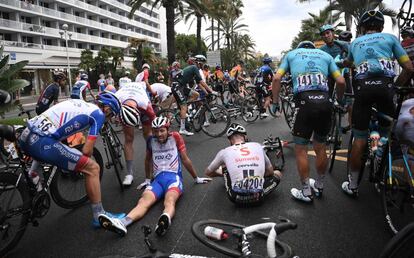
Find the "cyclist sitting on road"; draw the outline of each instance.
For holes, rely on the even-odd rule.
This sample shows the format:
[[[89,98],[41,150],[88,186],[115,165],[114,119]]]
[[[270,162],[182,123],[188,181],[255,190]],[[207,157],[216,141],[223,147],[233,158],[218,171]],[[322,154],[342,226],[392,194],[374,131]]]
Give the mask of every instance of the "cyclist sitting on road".
[[[360,21],[361,31],[363,35],[354,40],[351,45],[348,60],[345,60],[345,64],[350,65],[354,64],[357,71],[355,78],[355,88],[356,88],[352,119],[352,128],[355,139],[352,145],[352,149],[350,159],[350,171],[349,180],[342,184],[343,191],[349,195],[353,196],[357,196],[358,192],[358,176],[361,165],[362,156],[367,142],[369,124],[371,112],[371,108],[375,103],[379,112],[389,116],[394,116],[395,110],[393,99],[394,98],[393,79],[395,75],[393,59],[395,57],[403,68],[410,74],[414,71],[412,63],[396,37],[387,33],[381,33],[384,25],[384,15],[379,11],[371,10],[366,12],[361,16]],[[390,128],[390,122],[380,118],[379,121],[379,131],[380,135],[386,137]]]
[[[99,227],[98,214],[105,214],[110,217],[122,217],[126,214],[111,214],[104,211],[101,201],[101,195],[99,174],[100,168],[98,164],[91,157],[95,143],[106,117],[113,115],[120,116],[125,111],[118,100],[115,95],[109,92],[102,92],[98,97],[99,106],[77,99],[67,100],[55,105],[43,113],[29,120],[27,124],[27,128],[23,131],[19,139],[20,146],[25,153],[33,158],[33,162],[29,174],[31,178],[38,178],[39,162],[44,162],[68,171],[81,172],[85,174],[85,186],[87,194],[91,203],[93,214],[93,225]],[[89,134],[81,152],[75,148],[71,148],[61,142],[74,133],[82,131],[89,128]],[[41,184],[34,182],[37,186],[37,190],[42,191]]]
[[[126,217],[118,219],[103,214],[98,218],[102,227],[117,233],[122,236],[127,233],[126,227],[138,220],[140,220],[157,201],[164,198],[164,210],[155,228],[155,232],[160,236],[164,235],[171,224],[171,220],[175,213],[175,204],[183,192],[182,171],[181,162],[194,179],[194,183],[201,184],[209,182],[211,178],[199,178],[187,153],[183,138],[176,132],[169,132],[169,122],[167,118],[163,117],[157,117],[152,123],[153,136],[147,138],[147,148],[145,161],[146,181],[146,188],[136,206],[130,211]]]
[[[273,77],[273,71],[270,65],[272,63],[272,59],[269,57],[265,57],[263,60],[263,66],[260,67],[258,75],[256,75],[255,83],[257,96],[261,95],[264,99],[265,102],[264,102],[263,106],[260,111],[260,118],[265,118],[269,116],[266,112],[271,103],[271,96],[270,98],[271,93],[269,92],[268,88],[272,81]]]
[[[88,81],[88,75],[85,73],[84,73],[79,76],[79,80],[75,82],[75,83],[72,88],[71,96],[69,96],[73,99],[80,99],[86,101],[86,91],[88,90],[90,95],[94,101],[95,97],[92,92],[91,87]]]
[[[162,109],[167,109],[171,108],[171,106],[175,101],[175,99],[172,93],[171,87],[168,86],[162,83],[155,83],[151,85],[152,89],[157,93],[156,97],[157,96],[159,100],[159,107]]]
[[[132,82],[130,78],[129,79],[130,73],[127,69],[124,74],[124,77],[122,77],[119,79],[119,83],[118,84],[120,89],[124,84],[126,84]]]
[[[60,88],[63,88],[66,84],[65,85],[66,79],[66,75],[62,72],[58,72],[51,75],[53,76],[53,80],[54,82],[46,87],[40,95],[35,110],[37,115],[41,114],[42,113],[48,109],[52,103],[53,102],[57,105],[59,96]]]
[[[151,85],[149,83],[149,72],[150,68],[149,64],[146,63],[142,65],[142,72],[137,75],[135,79],[135,82],[145,82],[147,94],[154,96],[157,94],[151,89]]]
[[[323,190],[323,182],[328,162],[326,152],[326,142],[331,124],[332,104],[330,99],[327,78],[328,76],[332,76],[335,80],[337,85],[337,93],[339,101],[343,96],[345,84],[344,78],[341,75],[337,66],[331,56],[322,50],[316,49],[313,43],[309,41],[304,41],[299,43],[297,49],[288,52],[283,59],[281,64],[273,79],[272,86],[274,104],[272,108],[276,109],[278,105],[280,87],[282,78],[285,73],[289,71],[292,77],[294,98],[296,105],[296,109],[295,120],[292,133],[294,137],[296,160],[299,173],[302,184],[302,189],[291,188],[291,193],[294,198],[307,202],[311,202],[313,198],[312,188],[317,195],[321,195]],[[308,144],[313,133],[313,147],[316,154],[316,170],[318,174],[317,180],[309,178]]]
[[[227,131],[227,136],[231,146],[224,149],[220,150],[214,159],[206,169],[205,174],[210,177],[215,177],[220,176],[224,177],[226,190],[228,196],[231,201],[239,205],[257,204],[261,203],[268,194],[270,193],[279,185],[282,175],[278,170],[273,171],[272,165],[261,144],[253,142],[247,142],[247,133],[245,128],[241,124],[232,123]],[[221,165],[226,167],[225,172],[218,170]]]
[[[131,117],[127,117],[123,127],[124,137],[125,156],[127,173],[123,181],[123,185],[128,186],[132,184],[133,180],[133,161],[134,149],[133,145],[134,139],[134,127],[138,126],[140,121],[142,122],[143,136],[145,140],[151,135],[151,123],[156,117],[149,98],[145,90],[146,88],[145,82],[132,82],[123,85],[115,94],[125,108],[127,107],[137,113],[137,115],[140,119],[135,120],[135,116]],[[110,87],[106,87],[110,89]]]

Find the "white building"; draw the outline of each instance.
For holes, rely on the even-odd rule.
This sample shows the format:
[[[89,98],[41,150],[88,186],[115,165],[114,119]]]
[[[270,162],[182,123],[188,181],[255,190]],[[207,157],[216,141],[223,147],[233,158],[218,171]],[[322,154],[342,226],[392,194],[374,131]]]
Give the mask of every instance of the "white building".
[[[50,69],[67,67],[67,59],[65,39],[61,34],[63,23],[68,25],[67,33],[71,36],[68,42],[68,52],[71,66],[76,67],[80,61],[80,54],[83,49],[89,49],[93,51],[99,51],[103,46],[110,47],[118,47],[124,49],[128,46],[128,37],[147,39],[149,46],[154,48],[155,52],[164,55],[166,40],[163,30],[165,26],[158,9],[151,10],[151,6],[145,5],[135,12],[133,19],[127,18],[130,8],[127,4],[129,0],[0,0],[0,45],[5,45],[5,52],[10,55],[11,63],[26,60],[30,61],[26,68],[33,85],[28,91],[39,93],[40,84],[43,88],[45,82],[42,81],[42,73],[50,73]],[[132,67],[132,57],[125,56],[124,66]]]

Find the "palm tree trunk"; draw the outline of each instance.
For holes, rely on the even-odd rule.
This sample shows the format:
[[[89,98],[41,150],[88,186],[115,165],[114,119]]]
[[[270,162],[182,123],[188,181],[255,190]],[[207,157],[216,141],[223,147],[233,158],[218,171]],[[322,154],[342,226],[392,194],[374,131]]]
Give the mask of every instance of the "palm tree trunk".
[[[214,20],[215,19],[211,18],[211,39],[212,41],[211,46],[211,50],[215,51],[213,50],[215,49],[214,47],[215,43],[214,38]]]
[[[175,60],[175,31],[174,26],[175,14],[175,10],[174,6],[173,1],[165,1],[163,6],[166,10],[166,20],[167,40],[167,49],[168,63],[170,64],[174,62]]]
[[[219,51],[220,47],[220,23],[218,20],[217,31],[217,48]]]
[[[197,16],[197,53],[200,54],[201,52],[201,30],[202,16],[198,15]]]

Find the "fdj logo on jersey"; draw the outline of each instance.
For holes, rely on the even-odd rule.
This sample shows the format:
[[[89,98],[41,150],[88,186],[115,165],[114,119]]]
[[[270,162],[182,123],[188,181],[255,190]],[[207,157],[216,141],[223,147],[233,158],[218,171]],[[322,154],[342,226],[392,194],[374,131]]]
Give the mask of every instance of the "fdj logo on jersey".
[[[155,160],[165,160],[163,159],[170,160],[172,158],[172,154],[168,153],[170,154],[164,155],[157,155],[155,156]]]

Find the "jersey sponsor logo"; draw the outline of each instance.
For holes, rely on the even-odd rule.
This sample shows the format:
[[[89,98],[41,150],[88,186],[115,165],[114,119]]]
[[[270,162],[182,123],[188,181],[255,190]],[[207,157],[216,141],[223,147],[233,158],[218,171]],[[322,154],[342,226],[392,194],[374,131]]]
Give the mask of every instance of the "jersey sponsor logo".
[[[79,129],[81,125],[81,124],[76,121],[74,123],[74,127],[75,129]]]
[[[383,83],[383,81],[379,80],[375,81],[365,81],[365,85],[382,85]]]
[[[325,96],[323,95],[311,95],[307,97],[311,100],[320,100],[325,99]]]
[[[76,155],[70,152],[61,145],[63,144],[58,143],[54,143],[53,146],[56,150],[58,150],[61,155],[65,157],[66,157],[71,160],[78,161],[79,159],[80,158]]]
[[[170,159],[174,156],[173,155],[169,153],[166,155],[155,155],[154,158],[156,160],[165,160],[163,159],[168,160],[172,160]]]
[[[39,140],[39,136],[36,134],[32,134],[29,139],[29,145],[33,145],[35,143]]]
[[[73,125],[70,125],[68,126],[64,129],[65,133],[69,133],[73,131]]]
[[[236,157],[235,162],[238,163],[249,161],[259,161],[260,159],[260,157],[258,156],[254,156],[252,157],[241,158],[237,158]]]
[[[249,147],[244,147],[240,149],[240,151],[242,154],[240,155],[244,156],[247,156],[251,153],[249,149],[247,148]]]

